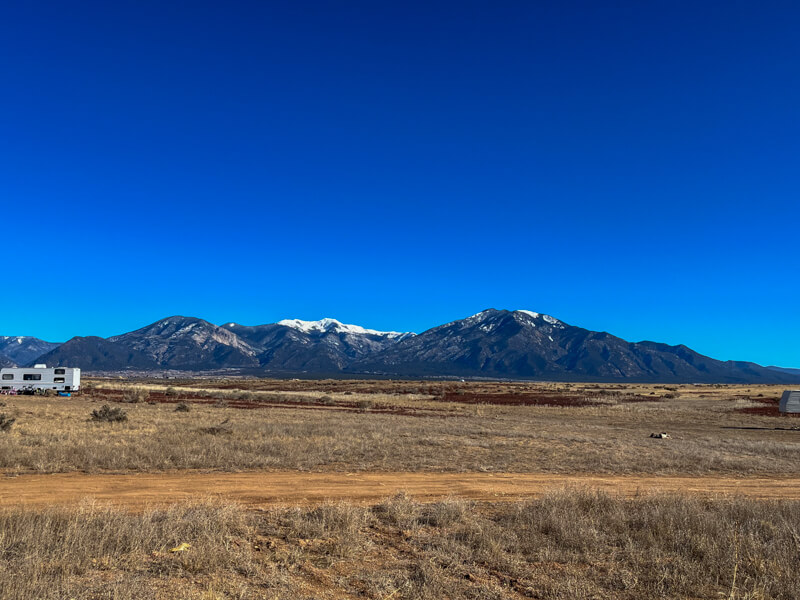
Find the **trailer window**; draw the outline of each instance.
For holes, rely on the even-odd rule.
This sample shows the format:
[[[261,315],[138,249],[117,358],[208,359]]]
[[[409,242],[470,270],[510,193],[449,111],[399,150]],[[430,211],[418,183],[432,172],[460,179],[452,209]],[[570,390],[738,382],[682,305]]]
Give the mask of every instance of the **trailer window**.
[[[38,373],[34,374],[35,373],[27,373],[23,375],[23,380],[26,381],[40,381],[42,377],[42,375]]]
[[[3,374],[2,376],[2,380],[12,380],[14,379],[14,375],[12,374]]]
[[[63,377],[55,377],[54,379],[54,383],[63,383],[65,382],[65,378]]]
[[[66,369],[62,368],[57,368],[54,370],[54,374],[57,375],[63,375],[66,373]]]

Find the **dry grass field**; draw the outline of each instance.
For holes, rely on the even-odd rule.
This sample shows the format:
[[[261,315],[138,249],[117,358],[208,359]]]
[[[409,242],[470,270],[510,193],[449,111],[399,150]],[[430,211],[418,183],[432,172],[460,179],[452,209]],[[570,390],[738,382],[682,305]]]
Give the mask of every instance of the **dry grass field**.
[[[456,499],[422,505],[403,495],[370,507],[343,503],[252,512],[230,504],[199,503],[175,505],[167,509],[133,513],[87,504],[71,508],[19,509],[0,511],[0,597],[7,599],[224,599],[400,598],[405,599],[471,598],[484,600],[508,598],[575,599],[604,598],[637,599],[667,598],[794,599],[800,597],[796,566],[800,520],[799,503],[772,503],[738,499],[701,499],[684,496],[656,495],[630,500],[579,489],[563,489],[539,499],[522,502],[479,505]]]
[[[733,495],[699,495],[680,488],[683,475],[701,481],[750,482],[750,494],[757,482],[793,481],[800,476],[800,420],[776,414],[781,388],[768,386],[636,385],[469,382],[362,381],[286,381],[249,379],[91,380],[85,392],[72,398],[21,396],[0,397],[0,414],[14,421],[0,436],[0,599],[81,599],[464,598],[631,598],[791,599],[800,597],[796,566],[800,556],[800,501],[767,501]],[[494,502],[469,500],[441,485],[428,495],[409,483],[408,496],[387,485],[386,498],[337,496],[337,503],[311,502],[256,505],[192,491],[188,500],[180,492],[180,479],[274,472],[284,477],[293,470],[298,482],[327,474],[341,479],[356,474],[401,478],[414,472],[429,482],[519,474],[552,474],[554,485]],[[147,497],[128,505],[77,499],[74,489],[50,506],[31,500],[33,483],[61,478],[134,477],[138,473],[169,476],[177,501],[148,504]],[[645,490],[613,484],[633,477],[672,478],[672,487]],[[126,420],[110,423],[90,416],[122,410]],[[592,474],[605,476],[605,492],[590,487]],[[669,439],[652,439],[649,434],[664,431]],[[570,480],[585,482],[577,487],[563,487]]]
[[[88,392],[70,399],[26,396],[8,397],[0,411],[17,419],[12,429],[0,436],[0,469],[13,473],[161,471],[180,469],[247,470],[281,469],[323,471],[434,471],[687,474],[799,474],[800,419],[776,416],[780,388],[769,387],[651,386],[605,387],[564,384],[435,384],[376,382],[285,382],[286,391],[260,389],[277,383],[247,380],[240,382],[191,382],[187,385],[96,381]],[[129,418],[123,423],[92,422],[89,413],[105,404],[124,410]],[[671,440],[650,439],[651,432],[669,432]],[[182,402],[189,410],[185,412],[175,410]]]

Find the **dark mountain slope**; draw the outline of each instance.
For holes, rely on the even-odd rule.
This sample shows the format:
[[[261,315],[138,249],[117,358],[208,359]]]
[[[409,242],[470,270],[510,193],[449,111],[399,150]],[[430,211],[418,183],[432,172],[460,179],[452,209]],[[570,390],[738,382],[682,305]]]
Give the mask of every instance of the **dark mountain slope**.
[[[136,350],[99,337],[74,337],[45,355],[37,358],[36,362],[44,363],[50,366],[63,366],[78,367],[85,370],[104,371],[131,369],[157,369],[159,365],[147,356]]]
[[[198,370],[238,367],[259,367],[259,361],[257,356],[261,350],[252,346],[228,330],[197,318],[176,316],[161,320],[148,326],[132,332],[108,338],[108,342],[139,352],[161,367],[175,369]]]
[[[789,368],[773,366],[768,366],[767,369],[795,376],[800,380],[800,369],[794,368]]]
[[[35,362],[38,357],[51,351],[59,346],[57,343],[47,342],[37,338],[28,336],[0,336],[0,354],[8,358],[14,363],[18,365],[26,365]]]
[[[284,320],[277,323],[250,327],[230,323],[221,327],[200,319],[178,316],[167,318],[135,331],[110,338],[74,338],[35,360],[52,365],[77,366],[88,370],[165,369],[200,371],[243,368],[249,372],[316,375],[347,374],[393,376],[443,376],[561,380],[661,382],[800,383],[800,374],[788,369],[765,368],[749,362],[719,361],[702,355],[682,345],[674,346],[648,341],[633,343],[604,332],[596,332],[573,326],[549,316],[528,311],[511,311],[490,309],[468,318],[448,323],[418,335],[396,332],[381,332],[326,319],[319,321]]]
[[[351,365],[349,371],[413,376],[441,374],[446,375],[535,378],[545,379],[716,382],[778,382],[791,380],[791,376],[749,363],[718,361],[701,355],[683,346],[672,346],[650,342],[631,343],[605,332],[595,332],[568,325],[551,317],[527,311],[510,311],[490,309],[468,318],[431,329],[413,338],[402,341],[388,349]]]

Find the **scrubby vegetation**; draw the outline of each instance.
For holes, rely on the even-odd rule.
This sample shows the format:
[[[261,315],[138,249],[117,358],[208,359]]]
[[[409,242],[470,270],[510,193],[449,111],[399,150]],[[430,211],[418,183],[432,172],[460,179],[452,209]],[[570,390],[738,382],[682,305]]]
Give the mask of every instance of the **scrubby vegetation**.
[[[484,600],[506,598],[575,599],[725,598],[729,600],[795,599],[800,596],[795,570],[800,537],[800,503],[643,494],[629,500],[583,489],[568,489],[529,501],[478,504],[458,498],[425,505],[402,493],[371,507],[345,503],[258,509],[208,502],[132,512],[90,504],[0,510],[0,599],[287,599],[336,598]],[[284,382],[253,380],[121,382],[101,379],[75,398],[9,396],[8,415],[0,415],[0,467],[6,475],[78,471],[89,473],[167,471],[185,482],[183,470],[221,471],[284,470],[338,472],[343,479],[358,471],[424,471],[441,480],[440,472],[480,472],[490,479],[495,494],[499,475],[520,472],[572,474],[730,475],[741,491],[742,476],[798,476],[799,420],[775,415],[778,389],[765,386],[650,386],[433,382]],[[649,438],[653,431],[668,432],[667,439]],[[408,484],[410,475],[386,473]],[[261,498],[259,490],[243,498]]]
[[[227,418],[221,422],[217,424],[204,427],[200,428],[199,431],[206,434],[213,435],[228,435],[232,434],[233,430],[231,423],[230,425],[230,420],[231,419]]]
[[[705,598],[794,600],[800,596],[800,581],[796,576],[797,533],[800,529],[800,504],[655,495],[626,500],[581,489],[567,489],[532,501],[482,506],[456,499],[423,505],[402,494],[369,508],[345,503],[251,512],[234,505],[210,503],[180,504],[164,510],[130,513],[89,504],[74,508],[0,510],[0,571],[0,597],[8,600],[121,598],[130,599],[215,598],[391,598],[395,599],[610,598],[625,600]]]
[[[15,423],[16,419],[4,413],[0,413],[0,432],[8,432],[12,427]]]
[[[96,409],[91,412],[91,420],[97,422],[108,422],[112,423],[119,422],[123,422],[128,420],[127,413],[118,407],[112,407],[105,403],[100,409]]]
[[[149,397],[149,393],[147,390],[137,387],[131,387],[123,391],[122,401],[128,403],[135,403],[146,402]]]
[[[597,387],[562,384],[459,384],[469,402],[435,400],[450,383],[433,385],[422,382],[372,382],[380,389],[396,386],[397,393],[366,393],[368,382],[329,385],[322,382],[284,382],[287,387],[307,384],[311,391],[208,389],[171,384],[177,395],[165,395],[166,385],[113,383],[97,382],[91,391],[71,398],[9,397],[9,415],[24,415],[7,435],[0,435],[0,469],[22,472],[85,471],[155,471],[183,469],[253,470],[258,469],[438,471],[682,474],[799,474],[800,436],[790,428],[800,424],[800,419],[741,413],[745,410],[772,410],[779,391],[763,386],[752,389],[687,386],[679,390],[679,399],[664,399],[655,386]],[[93,407],[105,422],[106,410],[129,417],[124,427],[98,427],[85,419]],[[556,405],[559,395],[573,397],[591,393],[591,405]],[[124,403],[127,388],[146,389],[150,402]],[[507,404],[516,396],[527,402],[530,397],[546,398],[550,405]],[[268,384],[257,380],[225,384],[255,388]],[[474,398],[500,397],[503,404],[473,403]],[[649,438],[652,432],[667,432],[671,439],[658,441]],[[436,396],[417,394],[432,387]],[[213,429],[224,421],[228,424],[218,432]]]

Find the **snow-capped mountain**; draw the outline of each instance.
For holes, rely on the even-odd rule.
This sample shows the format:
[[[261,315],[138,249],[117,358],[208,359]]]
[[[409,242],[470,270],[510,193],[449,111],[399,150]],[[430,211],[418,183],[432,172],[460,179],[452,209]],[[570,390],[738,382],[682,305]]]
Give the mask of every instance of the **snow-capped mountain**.
[[[170,317],[136,331],[108,338],[74,338],[35,360],[52,365],[76,366],[91,370],[168,369],[199,371],[235,368],[254,373],[321,375],[502,377],[554,380],[709,382],[799,382],[800,374],[787,370],[768,369],[752,363],[716,360],[699,354],[682,345],[672,346],[648,341],[632,343],[604,332],[595,332],[568,324],[552,316],[528,310],[488,310],[436,327],[419,334],[378,331],[329,319],[314,321],[288,319],[265,325],[247,326],[231,323],[221,326],[190,317]]]
[[[47,342],[37,338],[28,336],[0,336],[0,354],[8,359],[13,363],[19,365],[25,365],[33,361],[40,356],[50,351],[59,346],[57,343]]]
[[[231,323],[219,326],[197,318],[175,316],[157,322],[132,332],[107,338],[75,338],[36,360],[50,364],[84,365],[95,370],[151,369],[206,370],[229,368],[269,370],[275,372],[298,372],[336,374],[354,361],[383,350],[414,333],[385,332],[344,324],[334,319],[311,321],[292,319],[264,325],[248,326]]]
[[[350,365],[350,371],[398,375],[439,375],[528,378],[555,380],[610,380],[726,382],[788,381],[792,374],[780,374],[753,363],[730,361],[722,362],[699,354],[682,345],[672,346],[651,342],[631,343],[605,332],[595,332],[569,325],[553,317],[527,310],[512,311],[489,309],[467,318],[436,327]]]
[[[383,350],[397,342],[414,335],[413,333],[385,332],[342,323],[334,319],[327,318],[317,321],[306,321],[298,319],[286,319],[274,324],[255,326],[244,326],[233,323],[225,324],[225,328],[252,344],[261,348],[260,361],[262,367],[277,371],[323,372],[328,373],[340,371],[354,361]]]
[[[399,339],[413,335],[415,334],[407,332],[381,331],[364,328],[360,326],[348,324],[344,324],[335,319],[329,318],[325,318],[317,321],[306,321],[298,319],[287,319],[278,321],[277,325],[294,328],[304,333],[310,333],[314,332],[325,333],[346,333],[358,335],[367,335],[383,337],[390,339]]]

